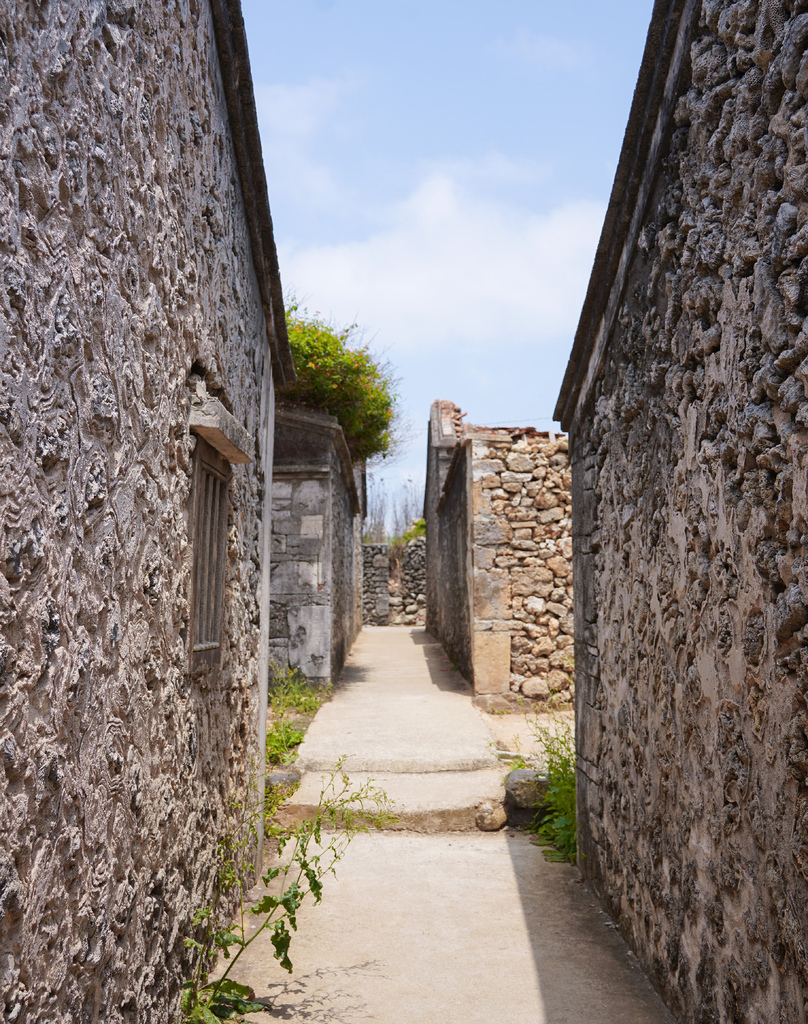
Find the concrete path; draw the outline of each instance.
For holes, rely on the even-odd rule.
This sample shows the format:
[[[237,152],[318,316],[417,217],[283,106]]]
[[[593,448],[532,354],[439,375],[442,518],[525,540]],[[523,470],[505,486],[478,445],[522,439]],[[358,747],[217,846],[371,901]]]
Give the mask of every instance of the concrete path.
[[[417,831],[476,830],[476,815],[481,804],[500,805],[504,796],[504,774],[495,743],[478,710],[472,706],[470,685],[451,666],[443,651],[422,628],[366,627],[355,643],[333,700],[320,709],[300,748],[297,766],[305,771],[300,788],[285,809],[283,820],[310,817],[319,800],[323,775],[343,758],[344,768],[359,785],[371,777],[388,794],[399,821],[396,828]]]
[[[301,749],[301,762],[308,768],[299,794],[319,778],[343,754],[358,778],[369,774],[399,795],[397,811],[419,831],[372,833],[355,837],[335,877],[327,876],[321,905],[303,905],[290,949],[295,972],[290,976],[276,963],[268,935],[261,935],[240,962],[234,976],[273,1003],[269,1013],[247,1015],[250,1021],[278,1020],[343,1024],[592,1024],[673,1024],[642,972],[571,866],[549,863],[527,835],[507,829],[497,832],[469,831],[468,810],[502,783],[507,767],[494,764],[490,735],[467,687],[422,629],[367,629],[358,641],[334,700],[320,710]],[[454,820],[449,813],[459,797],[463,812]],[[298,797],[298,810],[317,797]]]

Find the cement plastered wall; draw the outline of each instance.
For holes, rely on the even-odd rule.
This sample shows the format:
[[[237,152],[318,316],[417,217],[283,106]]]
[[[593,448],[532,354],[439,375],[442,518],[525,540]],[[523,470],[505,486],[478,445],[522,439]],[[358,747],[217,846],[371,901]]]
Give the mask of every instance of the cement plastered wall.
[[[271,658],[299,669],[306,677],[323,682],[336,679],[361,625],[362,571],[361,516],[352,510],[348,486],[332,437],[339,428],[334,417],[312,410],[291,411],[287,420],[281,406],[276,423],[276,442],[273,481],[272,561]]]
[[[451,401],[436,401],[431,408],[427,431],[426,472],[424,513],[426,524],[426,630],[435,637],[441,637],[439,583],[441,577],[441,546],[439,542],[439,530],[438,507],[457,438],[454,422],[456,408]]]
[[[428,465],[426,495],[428,558],[427,566],[428,580],[427,629],[441,643],[449,657],[456,663],[463,676],[471,682],[474,678],[474,670],[472,646],[470,530],[470,498],[468,480],[470,465],[468,445],[461,445],[456,454],[455,468],[451,478],[447,477],[442,507],[437,511],[441,492],[432,486],[431,469],[434,463]]]
[[[174,1022],[192,911],[209,899],[224,805],[256,746],[262,500],[266,483],[259,471],[270,421],[268,390],[260,412],[268,353],[207,4],[190,2],[26,3],[10,0],[0,8],[0,382],[0,665],[0,997],[7,1022]],[[255,438],[256,464],[234,467],[229,518],[223,663],[219,676],[191,678],[186,671],[191,555],[188,527],[192,444],[187,379],[195,361],[207,371],[207,383]]]
[[[808,95],[808,12],[804,3],[736,3],[699,4],[673,106],[674,116],[642,220],[610,343],[583,413],[573,429],[579,808],[584,867],[672,1008],[686,1021],[803,1022],[808,992],[808,459],[808,163],[806,159],[806,99]]]

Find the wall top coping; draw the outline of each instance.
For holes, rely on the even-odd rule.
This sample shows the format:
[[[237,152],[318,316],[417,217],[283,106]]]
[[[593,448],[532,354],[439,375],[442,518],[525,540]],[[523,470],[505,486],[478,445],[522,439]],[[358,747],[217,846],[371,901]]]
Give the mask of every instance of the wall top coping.
[[[520,439],[531,439],[552,443],[564,436],[551,431],[540,431],[532,427],[489,427],[461,423],[464,415],[454,403],[447,401],[436,401],[432,404],[430,416],[430,446],[443,450],[443,457],[452,456],[442,485],[437,507],[438,515],[442,512],[458,466],[463,448],[469,446],[474,441],[488,441],[513,444]]]
[[[680,77],[689,52],[689,42],[701,5],[694,0],[655,0],[643,57],[612,190],[572,350],[554,414],[565,430],[569,430],[585,406],[602,364],[620,303],[635,243],[659,163],[663,144],[668,134]]]
[[[240,0],[211,0],[214,33],[229,122],[244,203],[252,253],[267,329],[267,340],[277,387],[294,382],[296,375],[287,332],[282,288],[263,161],[246,35]]]
[[[304,433],[315,434],[329,438],[336,452],[348,494],[352,513],[358,516],[362,511],[362,503],[357,489],[353,463],[342,428],[336,418],[322,410],[287,402],[277,402],[275,416],[276,425],[283,424]],[[278,465],[273,475],[278,479],[284,472],[305,473],[307,464],[312,475],[320,475],[314,463],[297,462],[293,464]]]

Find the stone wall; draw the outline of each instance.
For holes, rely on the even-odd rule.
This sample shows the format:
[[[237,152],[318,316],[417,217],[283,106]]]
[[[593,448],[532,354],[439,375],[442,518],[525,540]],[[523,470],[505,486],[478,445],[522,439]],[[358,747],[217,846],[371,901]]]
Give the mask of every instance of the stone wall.
[[[657,5],[604,232],[557,414],[570,429],[573,458],[574,559],[576,578],[576,695],[579,760],[578,793],[581,866],[608,905],[609,911],[679,1019],[700,1022],[803,1021],[808,1009],[808,443],[808,166],[806,150],[808,14],[803,3],[705,3]]]
[[[427,625],[472,682],[477,693],[520,693],[533,699],[568,701],[572,695],[573,643],[570,476],[566,438],[524,429],[487,428],[463,424],[459,408],[440,401],[433,406],[427,474],[427,544],[431,554],[427,566]],[[446,448],[453,453],[438,490],[440,455]],[[450,450],[445,441],[452,435],[456,442]]]
[[[325,412],[279,402],[276,414],[275,456],[273,473],[271,659],[299,669],[307,678],[320,682],[336,680],[362,622],[362,563],[360,487],[362,469],[353,467],[338,420]]]
[[[438,510],[462,420],[453,402],[443,400],[433,403],[427,428],[426,472],[424,513],[426,524],[426,540],[425,551],[427,568],[426,587],[426,630],[436,638],[446,636],[446,624],[442,618],[444,610],[439,599],[439,582],[443,577],[442,558],[449,553],[440,549],[447,543],[447,536],[439,537],[439,525]]]
[[[508,681],[512,692],[520,692],[529,697],[547,699],[551,694],[561,701],[570,700],[573,668],[573,614],[570,473],[566,438],[529,431],[515,435],[499,431],[472,435],[473,568],[474,578],[474,635],[487,631],[510,636]]]
[[[424,537],[416,537],[405,546],[400,555],[397,571],[391,576],[389,590],[390,623],[397,625],[423,625],[425,620],[426,592],[426,542]]]
[[[241,178],[207,2],[32,3],[9,0],[0,7],[0,613],[0,1002],[14,1024],[176,1021],[179,983],[191,960],[184,943],[195,907],[209,902],[225,803],[244,780],[250,757],[260,762],[264,496],[269,485],[272,427],[267,325]],[[219,671],[189,672],[190,582],[195,553],[190,522],[195,441],[188,428],[191,400],[204,385],[250,437],[255,462],[231,467],[224,576],[224,624]],[[247,68],[238,87],[252,91]]]
[[[390,616],[389,584],[390,564],[388,553],[388,545],[367,543],[363,547],[363,624],[385,626],[389,624]]]

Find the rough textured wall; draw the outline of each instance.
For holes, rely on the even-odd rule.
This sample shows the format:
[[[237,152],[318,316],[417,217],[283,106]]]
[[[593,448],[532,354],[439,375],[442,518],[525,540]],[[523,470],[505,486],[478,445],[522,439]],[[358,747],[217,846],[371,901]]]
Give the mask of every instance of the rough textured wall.
[[[670,136],[648,205],[615,328],[588,410],[574,434],[575,572],[580,603],[576,650],[583,862],[672,1008],[688,1021],[803,1022],[808,994],[808,447],[808,168],[806,160],[806,99],[808,95],[808,4],[745,2],[704,4],[690,47]]]
[[[433,546],[436,555],[434,563],[428,563],[428,570],[435,580],[435,603],[427,608],[427,629],[439,641],[466,679],[473,680],[474,674],[471,629],[471,568],[469,544],[470,517],[467,458],[471,458],[468,446],[463,445],[456,454],[455,469],[447,484],[442,503],[434,515]],[[431,507],[427,505],[427,536],[429,539]],[[430,492],[428,476],[427,497]]]
[[[389,566],[388,544],[363,544],[363,623],[370,625],[388,625],[390,616],[389,589]]]
[[[428,427],[424,514],[426,525],[426,606],[425,619],[427,631],[438,639],[440,635],[440,596],[439,581],[441,577],[441,546],[438,539],[439,527],[438,506],[452,457],[452,453],[457,440],[457,431],[461,424],[460,411],[451,401],[435,401],[431,407]]]
[[[400,554],[397,570],[391,576],[389,588],[390,623],[397,625],[420,625],[425,623],[426,589],[426,537],[417,537],[410,541]]]
[[[469,427],[472,437],[472,471],[474,622],[475,634],[490,632],[508,634],[511,644],[504,649],[501,676],[502,687],[532,698],[569,700],[572,687],[573,606],[570,474],[566,436],[554,437],[532,431],[512,432]]]
[[[332,611],[331,655],[331,678],[335,680],[341,671],[354,640],[361,629],[362,569],[361,533],[362,519],[361,514],[354,514],[351,503],[351,497],[339,463],[336,459],[332,462],[331,481],[331,548],[332,556],[331,579]]]
[[[259,414],[266,342],[207,5],[190,2],[31,3],[8,0],[0,10],[0,349],[0,680],[0,999],[11,1022],[169,1021],[175,1019],[177,987],[192,910],[208,898],[223,803],[255,748],[261,512],[265,482],[251,466],[234,466],[229,525],[223,665],[217,678],[189,677],[186,643],[191,555],[188,526],[192,439],[188,431],[189,375],[195,362],[206,371],[207,383],[255,438],[257,467],[263,453]]]
[[[355,504],[358,500],[354,472],[339,458],[335,441],[345,442],[335,418],[323,412],[282,403],[277,409],[272,497],[272,597],[270,650],[272,659],[297,668],[309,678],[323,682],[336,679],[361,624],[361,601],[362,587],[361,516]]]

